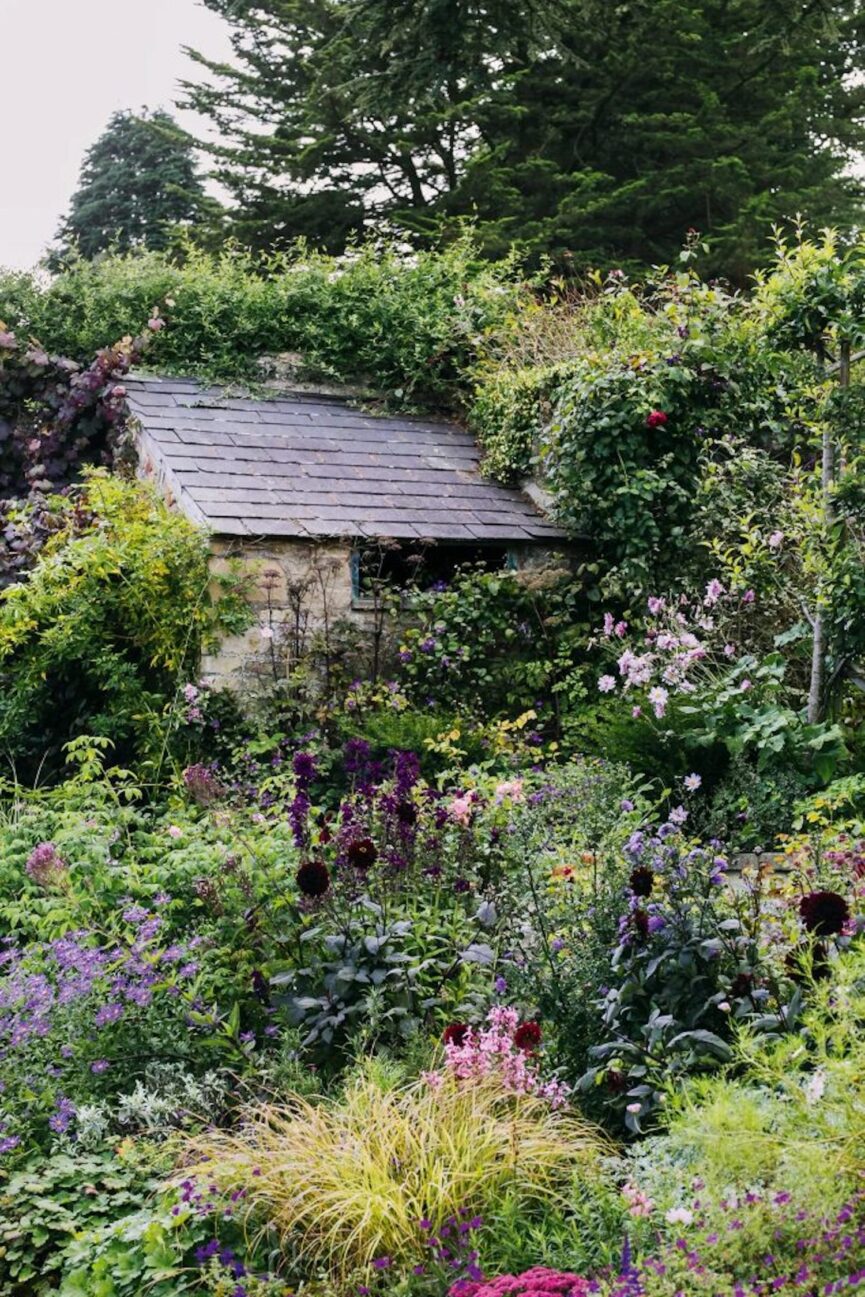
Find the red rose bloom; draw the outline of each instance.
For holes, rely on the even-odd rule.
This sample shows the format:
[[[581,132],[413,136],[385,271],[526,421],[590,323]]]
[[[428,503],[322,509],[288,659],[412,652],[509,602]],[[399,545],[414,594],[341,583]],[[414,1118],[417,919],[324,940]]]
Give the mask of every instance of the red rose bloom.
[[[518,1026],[514,1035],[514,1043],[518,1049],[529,1052],[537,1048],[542,1038],[541,1026],[535,1021],[527,1021]]]
[[[330,877],[327,867],[320,861],[311,860],[302,864],[296,873],[296,882],[299,889],[306,897],[316,898],[325,894],[330,886]]]
[[[462,1045],[469,1030],[468,1025],[463,1023],[451,1023],[445,1030],[442,1037],[443,1043],[458,1046]]]
[[[659,409],[653,409],[646,418],[646,425],[651,429],[663,426],[668,422],[668,417],[667,413]]]

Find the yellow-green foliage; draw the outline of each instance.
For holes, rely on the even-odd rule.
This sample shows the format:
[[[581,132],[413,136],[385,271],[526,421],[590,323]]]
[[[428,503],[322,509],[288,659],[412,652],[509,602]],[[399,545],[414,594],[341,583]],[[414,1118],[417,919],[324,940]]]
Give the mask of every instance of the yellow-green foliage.
[[[215,1131],[195,1138],[188,1151],[196,1166],[184,1165],[183,1176],[201,1176],[227,1190],[245,1189],[244,1205],[251,1222],[270,1223],[294,1254],[345,1275],[385,1254],[396,1260],[418,1255],[423,1235],[418,1223],[425,1217],[437,1225],[463,1206],[482,1214],[508,1191],[528,1203],[563,1201],[575,1178],[598,1175],[605,1144],[598,1131],[572,1112],[554,1111],[539,1098],[506,1094],[494,1078],[462,1087],[451,1080],[436,1089],[423,1081],[392,1088],[368,1072],[348,1088],[341,1099],[314,1103],[295,1095],[283,1106],[262,1106],[252,1111],[241,1133]]]
[[[220,626],[235,627],[246,614],[236,590],[227,591],[224,601],[212,600],[206,537],[180,515],[170,511],[149,487],[99,471],[91,473],[73,500],[67,503],[65,523],[45,546],[32,570],[19,582],[0,592],[0,742],[18,763],[37,760],[80,732],[101,735],[123,742],[137,743],[148,717],[160,714],[184,672],[195,673],[200,647]]]
[[[841,958],[827,984],[821,984],[798,1030],[768,1045],[757,1036],[742,1036],[733,1075],[693,1083],[684,1094],[675,1099],[667,1144],[673,1157],[684,1155],[711,1193],[761,1184],[792,1192],[818,1207],[830,1207],[861,1186],[865,1132],[865,950]]]

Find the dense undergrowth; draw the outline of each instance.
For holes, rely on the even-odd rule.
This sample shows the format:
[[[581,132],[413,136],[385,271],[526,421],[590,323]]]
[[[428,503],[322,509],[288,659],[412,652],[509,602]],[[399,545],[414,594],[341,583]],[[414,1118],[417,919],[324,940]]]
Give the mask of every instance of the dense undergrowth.
[[[578,303],[535,300],[508,267],[476,269],[466,244],[406,265],[393,253],[253,267],[241,259],[134,257],[76,266],[44,288],[7,278],[0,292],[0,409],[14,426],[0,616],[0,745],[9,762],[0,789],[0,1289],[1,1297],[271,1297],[289,1292],[319,1297],[496,1297],[500,1294],[757,1297],[854,1291],[865,1283],[862,1155],[865,887],[860,662],[863,635],[857,384],[841,385],[833,365],[859,342],[861,249],[830,237],[785,249],[751,297],[731,296],[682,268],[639,287],[614,277]],[[499,474],[544,474],[565,519],[590,537],[573,559],[518,573],[468,566],[407,594],[377,581],[375,642],[334,618],[298,634],[246,603],[241,582],[211,580],[205,540],[124,469],[122,379],[129,343],[86,368],[88,353],[150,320],[152,362],[238,378],[263,350],[302,349],[311,370],[469,409]],[[200,653],[211,637],[243,627],[260,645],[258,683],[239,699],[199,678]],[[26,339],[28,328],[81,363],[65,367]],[[829,446],[837,468],[825,482],[819,461]]]

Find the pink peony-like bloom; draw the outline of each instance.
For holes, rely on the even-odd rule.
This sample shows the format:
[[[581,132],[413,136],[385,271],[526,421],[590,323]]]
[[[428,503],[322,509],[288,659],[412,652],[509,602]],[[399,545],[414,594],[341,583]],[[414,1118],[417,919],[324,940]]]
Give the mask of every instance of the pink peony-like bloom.
[[[648,696],[648,700],[652,707],[655,715],[657,719],[661,719],[665,714],[667,704],[669,696],[668,690],[660,686],[656,686],[649,690]]]
[[[704,605],[708,607],[714,606],[718,601],[724,592],[724,588],[720,581],[716,579],[712,579],[707,585],[704,600]]]
[[[469,794],[463,794],[453,799],[450,804],[450,813],[455,820],[464,826],[468,826],[471,820],[473,805]]]
[[[654,1209],[654,1204],[647,1194],[629,1181],[622,1188],[621,1193],[626,1202],[629,1215],[635,1218],[648,1217]],[[636,1104],[636,1111],[639,1111],[640,1105]],[[635,1106],[629,1105],[629,1111]]]
[[[496,804],[500,804],[506,798],[515,803],[521,803],[524,799],[524,781],[520,778],[501,782],[496,787],[494,794],[494,800]]]
[[[606,674],[599,678],[597,687],[600,693],[608,693],[614,691],[617,685],[615,678],[612,675]]]

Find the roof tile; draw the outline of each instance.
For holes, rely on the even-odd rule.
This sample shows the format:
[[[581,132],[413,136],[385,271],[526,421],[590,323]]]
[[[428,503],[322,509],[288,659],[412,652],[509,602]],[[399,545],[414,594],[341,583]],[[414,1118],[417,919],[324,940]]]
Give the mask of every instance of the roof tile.
[[[478,449],[469,433],[454,424],[404,416],[380,418],[356,409],[338,398],[293,393],[258,401],[184,380],[132,376],[126,382],[129,404],[180,503],[197,520],[203,517],[217,535],[293,537],[359,536],[448,541],[564,541],[564,534],[518,492],[485,480],[480,474]]]

